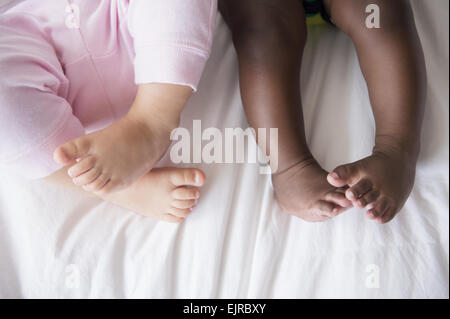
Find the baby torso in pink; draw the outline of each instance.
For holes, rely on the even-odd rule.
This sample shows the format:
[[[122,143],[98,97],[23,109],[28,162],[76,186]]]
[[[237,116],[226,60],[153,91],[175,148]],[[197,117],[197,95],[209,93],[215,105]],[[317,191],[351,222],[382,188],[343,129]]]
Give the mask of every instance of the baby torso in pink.
[[[216,5],[212,0],[176,0],[172,1],[82,0],[75,1],[27,0],[16,4],[0,15],[0,165],[10,167],[28,177],[36,178],[46,176],[60,167],[53,162],[52,153],[56,147],[69,140],[106,126],[124,116],[133,102],[137,88],[136,83],[160,82],[183,84],[196,88],[209,52]],[[189,1],[191,13],[185,7]],[[194,26],[190,29],[185,26],[190,24]],[[197,21],[193,24],[194,14]]]

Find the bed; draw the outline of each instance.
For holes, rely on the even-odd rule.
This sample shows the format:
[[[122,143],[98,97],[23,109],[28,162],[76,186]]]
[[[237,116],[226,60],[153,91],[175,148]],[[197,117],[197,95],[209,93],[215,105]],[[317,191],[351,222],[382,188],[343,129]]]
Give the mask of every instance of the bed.
[[[194,213],[182,225],[156,222],[101,201],[38,181],[30,181],[0,169],[0,297],[5,298],[449,298],[449,182],[448,157],[449,133],[449,2],[445,0],[413,0],[412,4],[425,53],[428,76],[428,97],[422,137],[422,147],[414,190],[404,208],[392,222],[380,226],[368,220],[363,211],[355,208],[325,223],[308,223],[284,213],[275,202],[270,177],[259,173],[257,164],[195,164],[208,175],[201,199]],[[374,124],[367,93],[353,45],[348,37],[330,26],[311,26],[302,69],[302,89],[307,137],[313,153],[324,168],[329,170],[340,164],[358,159],[370,153],[374,132]],[[181,126],[192,129],[193,120],[201,119],[203,128],[248,128],[243,111],[239,92],[236,54],[223,18],[218,17],[212,54],[205,71],[198,93],[194,95],[183,113]],[[158,165],[173,165],[167,155]]]

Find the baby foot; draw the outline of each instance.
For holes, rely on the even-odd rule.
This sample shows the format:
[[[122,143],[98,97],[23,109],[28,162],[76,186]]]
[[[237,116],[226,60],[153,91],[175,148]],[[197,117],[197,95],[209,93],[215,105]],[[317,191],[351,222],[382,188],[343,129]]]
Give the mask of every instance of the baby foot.
[[[277,174],[272,177],[276,198],[279,204],[286,212],[310,222],[324,221],[339,214],[351,206],[351,202],[345,198],[344,193],[329,185],[326,180],[327,171],[326,173],[313,158],[309,158],[282,172]]]
[[[152,126],[135,117],[128,115],[119,121],[104,129],[73,140],[57,148],[54,153],[54,158],[57,163],[64,165],[75,163],[68,171],[69,176],[72,177],[74,183],[88,191],[105,193],[122,189],[128,186],[149,171],[165,152],[169,145],[170,130],[156,124]]]
[[[103,194],[102,198],[117,205],[140,214],[144,216],[167,222],[173,222],[178,223],[184,220],[193,210],[200,196],[200,192],[198,188],[204,184],[206,179],[204,174],[201,170],[188,168],[155,168],[140,178],[129,187],[124,190],[110,194]]]
[[[414,183],[416,160],[401,152],[391,149],[385,149],[383,150],[375,148],[372,155],[361,160],[353,163],[340,166],[333,170],[327,177],[328,182],[335,187],[349,186],[346,192],[346,196],[356,207],[369,209],[366,213],[367,217],[381,224],[389,222],[398,212],[402,208],[408,197],[412,189]]]

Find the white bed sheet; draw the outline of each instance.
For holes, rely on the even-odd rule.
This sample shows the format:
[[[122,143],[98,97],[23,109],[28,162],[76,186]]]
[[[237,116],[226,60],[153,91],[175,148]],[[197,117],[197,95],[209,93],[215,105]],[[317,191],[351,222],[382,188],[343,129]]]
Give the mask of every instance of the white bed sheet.
[[[252,164],[233,164],[197,165],[207,173],[208,180],[195,213],[180,225],[158,223],[105,203],[63,190],[39,181],[28,181],[4,171],[0,171],[0,297],[51,298],[320,298],[449,298],[449,264],[448,234],[449,222],[448,162],[449,128],[449,41],[449,2],[445,0],[413,0],[413,6],[427,62],[429,92],[425,117],[422,148],[414,190],[402,212],[389,224],[380,226],[366,219],[361,210],[353,209],[327,223],[311,224],[287,215],[275,203],[269,176],[258,174],[257,166]],[[307,135],[313,153],[326,169],[360,158],[370,152],[374,128],[367,92],[351,41],[341,32],[327,26],[310,28],[302,73],[302,88]],[[192,127],[192,119],[201,119],[203,127],[248,127],[241,105],[238,83],[236,56],[224,21],[219,18],[212,55],[201,83],[199,93],[193,97],[183,115],[182,126]],[[379,287],[374,289],[372,280],[379,273]],[[171,164],[166,156],[162,163]],[[79,287],[75,285],[79,273]]]

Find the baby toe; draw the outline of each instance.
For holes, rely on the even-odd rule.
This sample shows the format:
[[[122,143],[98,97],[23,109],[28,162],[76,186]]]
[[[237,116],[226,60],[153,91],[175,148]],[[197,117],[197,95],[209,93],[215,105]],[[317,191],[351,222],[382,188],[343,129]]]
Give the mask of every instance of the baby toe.
[[[376,219],[377,218],[372,211],[366,211],[366,214],[367,218],[371,219],[372,220]]]
[[[187,168],[189,169],[180,169],[174,172],[171,176],[171,182],[172,182],[174,186],[202,186],[204,183],[206,178],[204,174],[201,170],[197,169],[193,169]]]
[[[361,179],[361,180],[351,187],[346,191],[346,196],[349,200],[354,201],[356,201],[372,189],[372,184],[370,180],[366,179]]]
[[[375,203],[375,204],[374,208],[369,210],[368,213],[369,214],[375,218],[381,217],[384,213],[388,207],[388,200],[384,197],[380,197]]]
[[[90,139],[87,137],[81,137],[74,140],[68,142],[62,145],[56,149],[53,155],[54,159],[57,163],[62,165],[66,165],[80,157],[85,156],[89,152],[90,146]]]
[[[172,192],[172,197],[175,199],[179,200],[183,200],[198,199],[200,196],[200,192],[199,190],[195,188],[179,187]]]
[[[101,172],[98,168],[94,167],[82,174],[77,177],[73,178],[73,181],[75,185],[81,186],[89,184],[96,180],[99,176],[100,176]]]
[[[335,217],[340,214],[347,210],[347,208],[346,207],[336,206],[335,206],[332,211],[330,215],[332,216],[330,217]]]
[[[173,207],[169,207],[167,213],[176,217],[182,218],[186,218],[192,211],[192,208],[189,208],[181,209]]]
[[[88,184],[83,186],[83,189],[87,191],[94,192],[99,192],[106,184],[109,179],[109,177],[108,176],[104,174],[100,174],[94,181]]]
[[[76,164],[69,168],[68,173],[69,176],[73,178],[77,177],[82,174],[86,172],[95,166],[96,161],[94,157],[92,156],[88,156],[84,158],[83,158]]]
[[[396,209],[392,206],[390,206],[380,218],[379,216],[377,220],[380,224],[384,224],[389,222],[394,218],[396,213]]]
[[[350,164],[342,165],[337,167],[333,171],[328,174],[327,179],[330,184],[336,187],[342,187],[346,185],[352,184],[352,182],[356,179],[358,175],[358,171],[357,166],[354,162]]]
[[[322,217],[331,218],[335,216],[338,213],[334,212],[334,210],[337,206],[331,203],[331,202],[321,200],[316,203],[315,207],[318,215]]]
[[[162,221],[172,223],[180,223],[185,220],[184,219],[184,218],[177,217],[173,215],[169,214],[164,214],[166,215],[162,215],[160,218]]]
[[[367,208],[371,209],[375,206],[374,205],[368,206],[377,200],[379,196],[379,191],[377,190],[372,190],[367,193],[361,198],[357,201],[357,205],[361,208],[367,207]]]
[[[102,187],[97,193],[100,195],[104,195],[109,194],[113,192],[117,189],[117,185],[111,177],[109,177],[106,181],[104,185]]]
[[[196,205],[197,201],[196,199],[191,199],[193,200],[174,200],[171,204],[172,207],[180,209],[185,209],[194,207]]]

